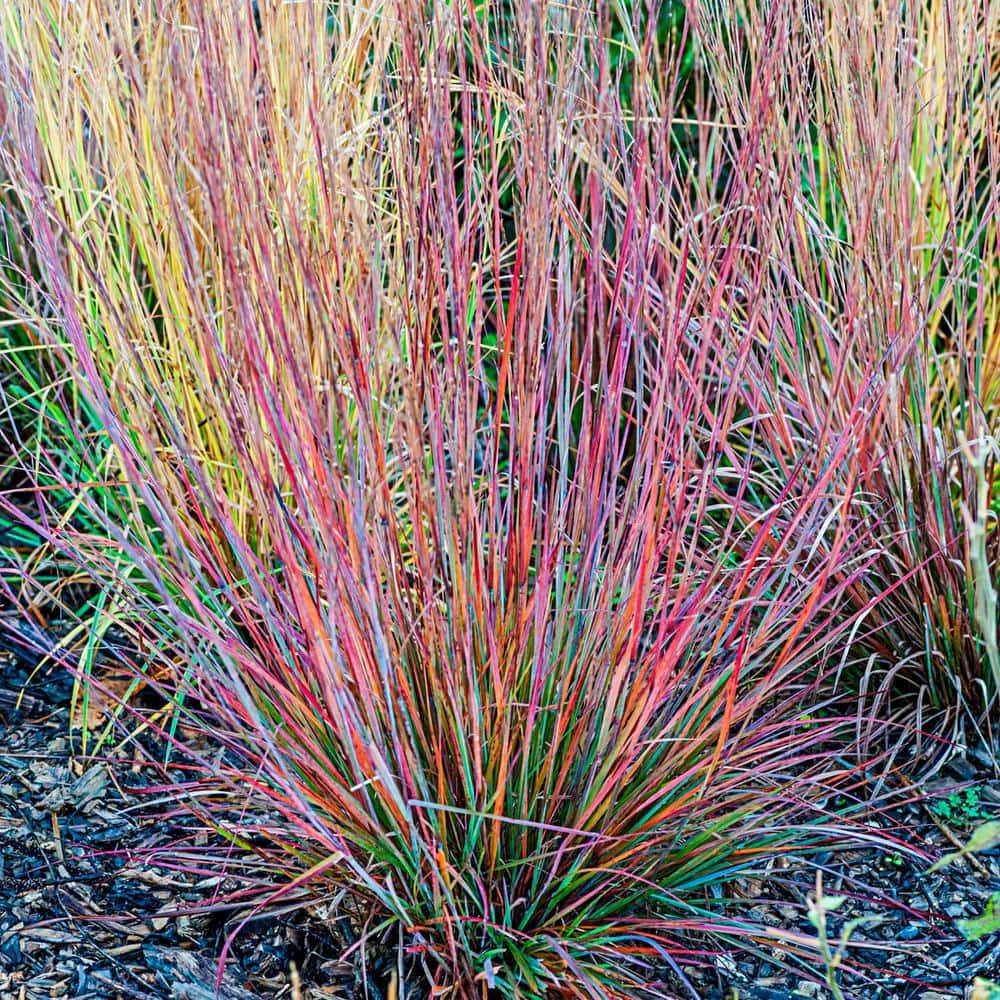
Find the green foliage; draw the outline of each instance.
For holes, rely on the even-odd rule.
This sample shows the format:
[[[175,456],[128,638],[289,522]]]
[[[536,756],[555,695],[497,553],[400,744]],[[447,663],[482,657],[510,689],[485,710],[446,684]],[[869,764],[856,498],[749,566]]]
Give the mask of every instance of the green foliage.
[[[1000,891],[992,894],[987,903],[984,913],[978,917],[957,920],[956,925],[968,941],[976,941],[983,937],[1000,933]]]
[[[980,825],[975,829],[964,846],[957,851],[943,856],[928,869],[928,873],[934,872],[980,851],[988,850],[1000,844],[1000,821],[995,820]]]
[[[946,822],[953,824],[971,825],[977,821],[990,818],[994,812],[982,802],[980,787],[970,786],[961,790],[952,792],[945,797],[932,800],[928,806],[934,814]]]
[[[854,918],[845,922],[835,945],[831,940],[828,925],[830,916],[842,907],[847,900],[846,896],[824,894],[822,883],[822,872],[817,869],[815,891],[807,898],[807,913],[809,921],[816,931],[818,951],[826,970],[826,984],[834,1000],[846,1000],[838,973],[845,961],[850,938],[859,927],[880,922],[881,918],[872,916]]]

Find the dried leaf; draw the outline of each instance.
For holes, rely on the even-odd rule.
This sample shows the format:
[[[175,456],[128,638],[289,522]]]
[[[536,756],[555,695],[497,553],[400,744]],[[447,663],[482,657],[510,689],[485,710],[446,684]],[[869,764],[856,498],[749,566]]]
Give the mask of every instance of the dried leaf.
[[[1000,844],[1000,821],[992,821],[981,825],[974,832],[965,846],[958,851],[945,855],[936,862],[927,870],[928,874],[938,870],[957,861],[970,854],[991,849]]]
[[[973,983],[972,989],[969,1000],[1000,1000],[1000,986],[992,981],[977,977]]]
[[[990,934],[1000,933],[1000,892],[994,892],[987,902],[985,912],[979,917],[967,919],[957,920],[956,925],[968,941],[975,941]]]

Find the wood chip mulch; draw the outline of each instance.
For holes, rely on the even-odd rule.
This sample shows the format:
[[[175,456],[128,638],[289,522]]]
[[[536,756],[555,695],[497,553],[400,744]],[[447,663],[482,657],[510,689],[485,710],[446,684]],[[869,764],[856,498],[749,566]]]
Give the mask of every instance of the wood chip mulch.
[[[0,1000],[119,1000],[246,1000],[283,997],[294,1000],[363,996],[384,1000],[396,992],[376,969],[341,959],[346,945],[336,922],[323,921],[303,911],[249,922],[235,939],[217,995],[216,972],[222,945],[246,914],[179,914],[219,892],[219,878],[198,878],[140,860],[175,835],[162,820],[148,820],[139,792],[151,783],[144,770],[123,757],[82,763],[74,754],[69,736],[70,676],[57,669],[34,671],[31,662],[0,649]],[[1000,851],[994,850],[927,876],[919,860],[863,848],[818,856],[826,893],[847,896],[845,904],[829,917],[834,944],[846,920],[872,917],[852,932],[849,954],[862,976],[844,981],[845,995],[862,1000],[942,1000],[966,997],[975,976],[1000,978],[1000,933],[967,942],[954,921],[981,915],[1000,886]],[[937,776],[934,788],[945,806],[935,811],[919,801],[900,805],[882,823],[910,829],[913,841],[936,855],[955,849],[976,822],[1000,814],[1000,779],[980,760],[959,757]],[[677,996],[705,1000],[789,1000],[830,995],[815,980],[795,977],[767,958],[722,955],[687,975],[691,988],[678,985]],[[743,915],[777,927],[811,933],[804,903],[814,884],[815,868],[793,867],[776,858],[766,887],[749,879],[733,887]]]
[[[808,918],[806,899],[814,891],[816,870],[821,870],[823,895],[845,897],[843,904],[828,915],[828,935],[835,950],[846,927],[855,920],[838,978],[846,999],[870,1000],[1000,1000],[1000,992],[991,992],[986,981],[1000,980],[1000,919],[993,932],[971,941],[960,930],[962,921],[981,917],[992,906],[1000,918],[1000,847],[967,857],[928,875],[929,864],[903,850],[893,853],[861,845],[819,852],[808,865],[778,857],[770,863],[766,886],[758,879],[744,879],[731,886],[733,916],[812,937],[816,933]],[[919,788],[886,788],[898,803],[867,821],[893,838],[935,858],[957,851],[980,824],[1000,819],[1000,752],[957,748]],[[677,994],[698,1000],[796,1000],[799,996],[822,1000],[832,995],[823,983],[824,967],[818,960],[811,970],[813,976],[798,977],[780,965],[780,950],[774,949],[776,961],[750,954],[715,956],[709,965],[686,973],[694,989]],[[978,991],[973,988],[977,978],[983,981]]]
[[[82,764],[71,751],[68,722],[72,680],[65,671],[38,672],[25,687],[33,665],[0,650],[0,1000],[46,1000],[63,997],[79,1000],[215,1000],[252,1000],[283,997],[304,1000],[360,995],[361,977],[376,1000],[383,994],[376,971],[340,961],[345,945],[335,930],[303,912],[247,922],[230,949],[220,992],[216,993],[217,961],[227,937],[248,914],[176,914],[211,899],[219,887],[219,878],[197,878],[143,861],[158,844],[168,844],[179,834],[161,821],[144,819],[145,802],[136,794],[151,783],[144,770],[124,759]]]

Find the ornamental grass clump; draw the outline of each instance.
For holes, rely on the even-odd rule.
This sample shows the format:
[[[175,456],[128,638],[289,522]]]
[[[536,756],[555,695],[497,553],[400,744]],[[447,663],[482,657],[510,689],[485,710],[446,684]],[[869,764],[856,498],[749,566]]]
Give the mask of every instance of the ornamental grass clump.
[[[844,827],[822,809],[834,789],[852,800],[864,794],[852,729],[825,702],[823,683],[853,622],[845,602],[873,557],[851,514],[864,400],[845,408],[849,429],[828,434],[822,460],[775,463],[763,478],[753,443],[771,416],[746,404],[760,334],[784,314],[759,239],[780,223],[782,207],[756,177],[758,134],[724,130],[685,81],[695,114],[674,112],[686,61],[684,44],[657,46],[657,18],[601,4],[395,5],[122,3],[106,17],[85,4],[8,15],[2,52],[8,102],[3,164],[25,210],[37,272],[20,275],[22,320],[84,398],[108,450],[99,482],[84,482],[50,445],[33,451],[54,489],[35,490],[36,513],[6,505],[91,582],[101,622],[167,701],[164,735],[178,747],[182,732],[223,748],[180,791],[193,815],[258,860],[240,904],[280,906],[307,891],[396,934],[407,975],[435,994],[632,996],[663,991],[666,972],[717,947],[751,948],[775,933],[723,913],[729,882],[780,853],[827,843]],[[626,100],[607,53],[611,33],[633,47]],[[791,961],[809,942],[792,936],[782,944]],[[56,498],[73,493],[71,517]]]
[[[1000,268],[997,241],[1000,188],[997,105],[1000,82],[1000,8],[982,0],[922,4],[826,3],[699,3],[695,17],[720,114],[745,130],[760,127],[758,178],[787,209],[759,249],[770,256],[770,294],[784,299],[780,320],[760,334],[747,404],[769,413],[751,444],[763,470],[827,462],[827,450],[850,426],[861,399],[868,417],[856,433],[856,458],[838,478],[838,491],[853,483],[852,520],[870,539],[873,560],[846,588],[857,625],[851,644],[856,654],[868,650],[870,670],[848,674],[879,699],[890,698],[896,718],[905,723],[943,711],[971,726],[969,739],[983,739],[1000,697],[996,593],[1000,570],[996,525]],[[765,67],[775,82],[770,89],[760,86]],[[783,484],[780,476],[765,494],[775,496]]]

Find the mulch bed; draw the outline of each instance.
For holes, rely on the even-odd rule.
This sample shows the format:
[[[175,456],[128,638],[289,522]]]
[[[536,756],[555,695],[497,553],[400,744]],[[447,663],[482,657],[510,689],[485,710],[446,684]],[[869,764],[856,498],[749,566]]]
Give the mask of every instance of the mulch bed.
[[[0,999],[37,1000],[60,997],[96,1000],[213,1000],[216,996],[217,961],[225,940],[247,914],[176,913],[210,901],[220,888],[219,879],[191,877],[148,862],[150,852],[175,840],[182,833],[161,819],[143,819],[148,806],[141,794],[156,777],[127,759],[80,762],[71,752],[68,725],[72,677],[60,669],[37,673],[24,688],[31,666],[0,650]],[[346,947],[337,930],[310,916],[304,907],[300,913],[249,921],[234,941],[218,996],[225,1000],[282,997],[310,1000],[359,994],[362,977],[377,998],[380,992],[377,971],[339,960]]]
[[[149,821],[141,792],[154,778],[126,757],[85,762],[73,755],[68,722],[72,679],[61,669],[38,670],[26,686],[33,664],[0,650],[0,1000],[41,1000],[56,997],[101,1000],[212,1000],[216,995],[216,966],[225,940],[247,914],[183,913],[220,891],[219,879],[191,877],[147,861],[150,851],[180,835],[161,819]],[[891,857],[861,846],[857,850],[819,855],[825,893],[849,897],[830,918],[830,933],[835,943],[844,921],[861,916],[881,918],[858,927],[851,936],[850,958],[867,978],[846,981],[845,994],[865,1000],[940,1000],[963,997],[975,976],[1000,977],[1000,934],[967,943],[954,920],[982,914],[992,893],[1000,892],[1000,851],[994,850],[927,876],[922,865],[904,854]],[[286,997],[293,1000],[362,996],[383,1000],[395,992],[370,957],[341,959],[349,943],[342,921],[325,921],[305,906],[299,912],[252,921],[242,929],[229,952],[219,996],[225,1000]],[[952,850],[985,815],[1000,814],[1000,779],[980,761],[958,758],[936,778],[943,805],[937,812],[915,801],[899,806],[881,822],[913,830],[914,843],[937,855]],[[690,989],[678,983],[677,996],[719,1000],[782,1000],[829,995],[816,982],[796,976],[761,957],[718,956],[688,974]],[[804,902],[814,883],[815,868],[787,867],[777,858],[766,888],[748,879],[732,887],[743,914],[777,927],[810,933]],[[976,790],[948,800],[952,787],[963,782]]]
[[[927,876],[924,866],[903,854],[887,855],[878,849],[861,849],[820,854],[815,860],[824,873],[823,894],[847,896],[845,903],[828,917],[828,934],[835,948],[847,921],[865,919],[850,935],[846,961],[854,968],[852,974],[840,977],[845,995],[860,1000],[942,1000],[969,997],[975,977],[1000,979],[1000,934],[990,934],[976,941],[966,941],[955,921],[982,916],[992,894],[1000,891],[1000,855],[995,851],[977,856],[975,864],[963,861]],[[790,976],[787,970],[756,957],[715,957],[712,969],[691,975],[700,1000],[790,1000],[795,997],[825,998],[831,994],[814,980]],[[772,872],[766,888],[769,900],[748,898],[742,915],[771,926],[813,934],[803,901],[814,886],[815,867],[792,866],[783,871]],[[941,855],[954,850],[951,828],[935,820],[925,807],[912,804],[895,809],[889,820],[904,820],[912,829],[911,842]],[[814,969],[821,979],[824,967],[818,960]]]

